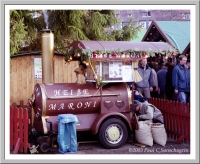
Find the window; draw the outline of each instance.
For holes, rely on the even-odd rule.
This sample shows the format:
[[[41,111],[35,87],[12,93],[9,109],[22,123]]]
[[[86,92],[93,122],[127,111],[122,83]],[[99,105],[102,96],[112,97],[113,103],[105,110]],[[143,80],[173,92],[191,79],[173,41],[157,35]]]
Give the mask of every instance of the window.
[[[127,14],[127,17],[132,17],[132,14]]]
[[[167,15],[166,11],[162,11],[163,13],[162,12],[163,16],[164,17],[168,16]]]
[[[115,17],[119,18],[119,14],[115,14]]]
[[[140,25],[143,27],[141,28],[146,28],[146,21],[143,21],[139,22],[139,26]]]
[[[142,17],[151,17],[151,12],[150,11],[146,11],[142,13]]]
[[[148,27],[151,25],[152,21],[148,21]]]
[[[182,19],[186,20],[190,20],[190,14],[186,13],[184,14],[182,14]]]
[[[124,27],[128,25],[130,23],[126,22],[122,22],[122,27]]]
[[[127,15],[130,14],[132,14],[132,10],[127,10]]]
[[[120,10],[116,10],[115,13],[116,14],[120,15],[118,14],[120,14]]]
[[[115,29],[122,29],[122,23],[117,23],[119,24],[115,25]]]

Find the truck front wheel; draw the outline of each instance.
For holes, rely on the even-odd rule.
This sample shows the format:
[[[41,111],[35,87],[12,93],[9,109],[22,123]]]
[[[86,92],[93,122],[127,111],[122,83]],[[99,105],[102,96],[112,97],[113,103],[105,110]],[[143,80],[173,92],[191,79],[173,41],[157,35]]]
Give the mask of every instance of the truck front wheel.
[[[123,145],[126,141],[128,137],[128,131],[126,126],[124,122],[119,119],[115,118],[111,118],[111,119],[106,120],[101,126],[98,134],[99,140],[104,147],[110,149],[118,148]]]

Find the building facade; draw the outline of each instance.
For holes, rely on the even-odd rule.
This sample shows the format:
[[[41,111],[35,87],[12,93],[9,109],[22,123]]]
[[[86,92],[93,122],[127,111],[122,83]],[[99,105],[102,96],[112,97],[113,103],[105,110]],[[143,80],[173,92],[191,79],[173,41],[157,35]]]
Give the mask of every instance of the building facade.
[[[121,19],[122,21],[123,22],[119,23],[112,28],[117,29],[121,29],[129,23],[131,19],[137,21],[137,26],[139,26],[141,25],[143,29],[148,29],[148,28],[153,20],[160,21],[190,21],[190,10],[117,10],[116,9],[115,14],[116,17]]]

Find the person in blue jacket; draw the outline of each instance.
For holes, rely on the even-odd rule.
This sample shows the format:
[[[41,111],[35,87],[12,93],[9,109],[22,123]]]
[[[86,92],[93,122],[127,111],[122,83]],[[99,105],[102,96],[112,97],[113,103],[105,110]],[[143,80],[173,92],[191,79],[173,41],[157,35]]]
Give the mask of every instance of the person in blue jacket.
[[[185,55],[180,55],[179,58],[179,63],[173,68],[172,75],[172,81],[174,89],[175,94],[178,94],[179,100],[181,102],[187,102],[187,98],[189,94],[190,90],[190,77],[189,70],[186,66],[187,58]]]

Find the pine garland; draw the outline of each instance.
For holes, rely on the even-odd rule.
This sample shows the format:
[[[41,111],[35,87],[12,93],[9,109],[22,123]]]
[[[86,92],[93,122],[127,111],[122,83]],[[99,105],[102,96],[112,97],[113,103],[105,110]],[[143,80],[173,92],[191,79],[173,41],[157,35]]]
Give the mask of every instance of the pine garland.
[[[131,49],[125,50],[127,51],[122,51],[122,48],[116,49],[110,49],[98,50],[94,51],[89,48],[83,49],[77,49],[69,48],[65,56],[65,60],[66,62],[70,62],[70,60],[72,60],[76,58],[80,57],[81,62],[85,64],[90,62],[90,59],[94,56],[92,55],[97,55],[110,54],[114,56],[119,56],[123,54],[128,55],[133,58],[151,57],[155,57],[156,54],[162,55],[166,55],[167,57],[171,57],[175,55],[173,54],[177,54],[177,50],[175,49],[170,48],[164,51],[161,49],[157,50],[153,50],[150,48],[149,48],[145,51],[143,51],[137,48]],[[103,57],[104,56],[100,57],[103,58]]]

